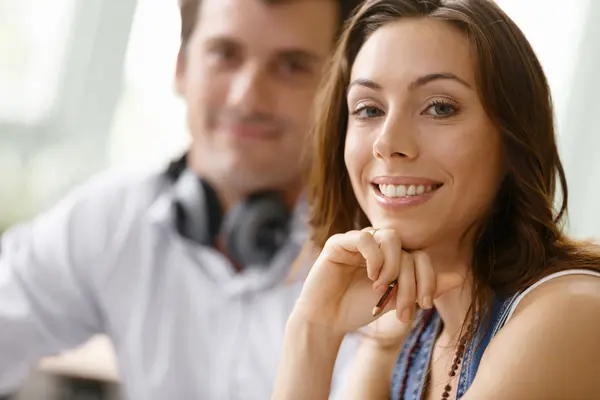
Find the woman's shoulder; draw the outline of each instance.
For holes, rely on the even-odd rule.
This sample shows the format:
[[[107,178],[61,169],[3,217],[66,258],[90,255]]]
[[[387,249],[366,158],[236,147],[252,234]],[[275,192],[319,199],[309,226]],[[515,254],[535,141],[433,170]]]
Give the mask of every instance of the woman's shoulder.
[[[543,323],[549,319],[559,319],[568,318],[574,314],[583,315],[592,312],[594,316],[600,318],[600,270],[589,269],[569,268],[547,275],[531,285],[522,292],[513,305],[514,310],[504,329],[514,325],[537,323]]]
[[[573,312],[576,305],[583,306],[589,302],[589,306],[594,306],[596,302],[600,302],[600,270],[572,268],[567,269],[545,276],[525,290],[520,298],[513,315],[513,320],[518,320],[520,314],[530,314],[535,312],[537,316],[540,312],[554,310],[553,314],[563,309],[566,311]],[[546,313],[538,315],[541,318],[549,317]]]
[[[588,333],[596,338],[600,335],[600,270],[571,268],[563,270],[546,276],[531,285],[518,296],[513,303],[513,310],[505,324],[493,340],[502,351],[504,347],[523,346],[529,342],[539,340],[532,332],[537,332],[550,340],[555,336],[554,340],[569,338],[561,336],[566,333],[574,333],[577,329],[582,336]]]
[[[483,355],[474,383],[474,393],[478,387],[487,390],[497,387],[503,391],[510,390],[508,398],[585,398],[591,391],[600,389],[600,372],[594,372],[593,377],[581,371],[600,371],[600,346],[596,345],[600,333],[600,273],[577,273],[573,271],[568,273],[560,273],[542,281],[521,300],[511,318],[490,343]],[[520,387],[513,386],[517,381]]]

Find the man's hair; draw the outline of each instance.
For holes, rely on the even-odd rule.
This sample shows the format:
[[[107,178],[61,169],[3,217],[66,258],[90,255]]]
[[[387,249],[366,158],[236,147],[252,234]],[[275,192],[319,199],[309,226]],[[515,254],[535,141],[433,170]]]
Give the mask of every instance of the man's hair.
[[[200,3],[204,0],[179,0],[179,4],[181,19],[181,45],[182,47],[186,45],[193,33],[198,19]],[[362,3],[362,0],[329,0],[338,2],[339,10],[338,32],[340,32],[345,20],[348,19],[357,6]],[[293,0],[261,0],[268,4],[275,4]]]

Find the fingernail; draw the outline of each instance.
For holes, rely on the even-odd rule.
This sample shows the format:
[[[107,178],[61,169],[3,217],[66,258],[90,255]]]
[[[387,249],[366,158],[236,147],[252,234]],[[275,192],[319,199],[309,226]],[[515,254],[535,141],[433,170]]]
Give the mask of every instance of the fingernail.
[[[422,304],[425,309],[429,309],[433,307],[433,301],[431,297],[432,296],[424,296],[422,300]]]
[[[406,323],[411,321],[412,317],[412,312],[411,308],[404,308],[401,313],[401,320]]]

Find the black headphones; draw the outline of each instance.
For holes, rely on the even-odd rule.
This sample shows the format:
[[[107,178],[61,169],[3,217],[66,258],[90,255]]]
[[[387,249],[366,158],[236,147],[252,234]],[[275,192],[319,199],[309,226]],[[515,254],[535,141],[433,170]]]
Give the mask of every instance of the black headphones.
[[[268,266],[273,257],[286,242],[290,233],[291,215],[284,203],[280,194],[272,191],[261,192],[253,194],[234,206],[231,210],[224,215],[216,192],[206,181],[200,178],[187,168],[187,152],[184,156],[172,162],[165,172],[174,185],[175,222],[178,233],[200,245],[213,246],[218,235],[223,235],[227,254],[237,263],[242,266],[259,265]]]

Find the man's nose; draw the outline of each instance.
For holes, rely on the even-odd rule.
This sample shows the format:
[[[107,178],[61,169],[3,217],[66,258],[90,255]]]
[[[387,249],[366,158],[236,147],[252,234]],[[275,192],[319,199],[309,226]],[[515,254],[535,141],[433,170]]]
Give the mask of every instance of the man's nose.
[[[275,105],[273,104],[274,98],[272,84],[267,73],[259,66],[253,65],[249,65],[241,69],[233,75],[232,81],[229,89],[228,100],[228,104],[231,108],[236,109],[242,113],[247,114],[255,114],[253,113],[267,114],[271,113]]]

